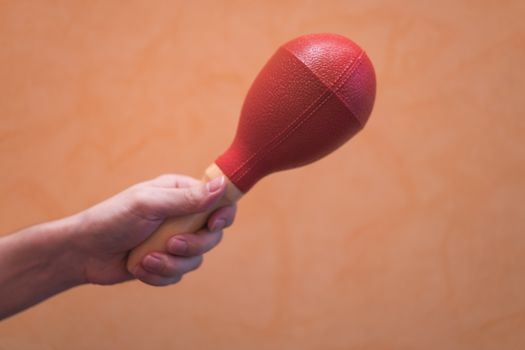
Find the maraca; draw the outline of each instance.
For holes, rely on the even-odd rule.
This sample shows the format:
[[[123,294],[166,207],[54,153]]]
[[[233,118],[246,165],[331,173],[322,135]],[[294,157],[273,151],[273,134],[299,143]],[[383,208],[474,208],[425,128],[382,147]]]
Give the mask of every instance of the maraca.
[[[236,135],[231,145],[205,172],[204,182],[224,174],[227,184],[227,191],[221,202],[207,212],[193,215],[168,219],[145,241],[130,253],[127,264],[129,272],[149,253],[155,251],[164,251],[166,242],[173,234],[195,232],[203,227],[210,213],[218,207],[237,202],[260,178],[277,171],[298,167],[312,162],[335,150],[363,128],[368,119],[374,103],[376,86],[374,69],[371,62],[364,51],[352,41],[342,36],[333,34],[311,34],[294,39],[281,46],[259,73],[248,92],[243,105]]]

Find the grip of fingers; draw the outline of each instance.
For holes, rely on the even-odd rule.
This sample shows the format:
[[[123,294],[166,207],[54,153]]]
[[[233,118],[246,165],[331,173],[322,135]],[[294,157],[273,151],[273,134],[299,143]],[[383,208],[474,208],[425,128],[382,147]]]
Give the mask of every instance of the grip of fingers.
[[[127,262],[127,268],[130,273],[134,273],[135,268],[147,254],[155,251],[162,252],[166,252],[167,241],[174,235],[184,233],[196,232],[204,227],[211,213],[220,207],[234,204],[243,195],[226,177],[226,193],[219,201],[205,211],[199,213],[169,218],[162,223],[155,232],[139,245],[130,252]],[[203,179],[207,181],[223,175],[219,168],[213,164],[207,170]]]
[[[160,252],[166,252],[166,243],[169,238],[176,234],[191,232],[195,232],[204,226],[211,210],[201,213],[167,219],[149,238],[130,252],[127,263],[127,270],[132,273],[136,267],[148,253],[157,251]]]

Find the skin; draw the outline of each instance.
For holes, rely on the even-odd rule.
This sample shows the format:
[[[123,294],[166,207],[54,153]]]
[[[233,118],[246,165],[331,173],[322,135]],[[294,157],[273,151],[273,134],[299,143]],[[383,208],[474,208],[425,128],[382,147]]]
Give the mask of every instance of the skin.
[[[167,241],[165,252],[153,252],[145,256],[139,266],[131,273],[127,271],[126,264],[128,253],[152,234],[166,218],[191,214],[205,211],[219,201],[226,189],[223,178],[217,178],[206,184],[192,178],[180,175],[165,175],[155,179],[137,184],[110,198],[82,212],[66,218],[30,227],[0,239],[0,319],[10,316],[70,288],[85,284],[109,285],[135,279],[154,286],[165,286],[179,282],[183,275],[198,268],[202,263],[204,254],[218,244],[222,237],[222,230],[232,224],[237,209],[233,206],[220,208],[210,215],[206,228],[195,233],[178,234]]]

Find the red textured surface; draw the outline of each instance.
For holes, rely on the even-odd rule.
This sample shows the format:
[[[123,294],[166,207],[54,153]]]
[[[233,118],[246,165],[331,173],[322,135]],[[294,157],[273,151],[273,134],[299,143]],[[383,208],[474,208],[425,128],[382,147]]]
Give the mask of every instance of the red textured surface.
[[[235,138],[228,150],[215,161],[225,174],[241,191],[246,192],[261,178],[273,172],[305,165],[322,157],[336,149],[358,132],[365,125],[373,106],[375,95],[375,76],[372,64],[363,50],[351,40],[335,34],[312,34],[297,38],[281,46],[263,68],[253,83],[245,99]]]

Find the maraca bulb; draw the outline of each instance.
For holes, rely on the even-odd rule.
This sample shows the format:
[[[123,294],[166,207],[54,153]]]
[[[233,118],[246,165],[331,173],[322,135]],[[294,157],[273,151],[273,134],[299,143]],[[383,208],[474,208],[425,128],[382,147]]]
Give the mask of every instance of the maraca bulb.
[[[236,135],[230,147],[215,162],[222,171],[239,190],[245,193],[261,178],[273,172],[301,166],[312,162],[326,155],[339,147],[359,131],[366,123],[373,107],[376,86],[374,70],[372,64],[363,50],[351,40],[336,34],[313,34],[299,37],[281,46],[259,73],[248,92],[243,105]]]

